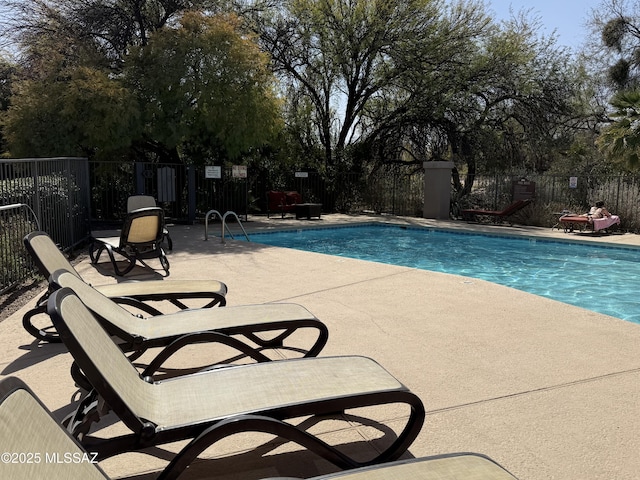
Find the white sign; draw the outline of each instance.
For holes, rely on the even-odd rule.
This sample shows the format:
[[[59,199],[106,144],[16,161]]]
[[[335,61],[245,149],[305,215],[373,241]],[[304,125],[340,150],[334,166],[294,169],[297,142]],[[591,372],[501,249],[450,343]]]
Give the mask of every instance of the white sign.
[[[205,178],[210,179],[220,179],[221,177],[221,166],[205,166]]]
[[[578,178],[579,177],[570,177],[569,182],[569,188],[577,188]]]
[[[247,178],[247,167],[244,165],[233,165],[232,168],[232,176],[235,178]]]
[[[295,177],[298,178],[308,178],[308,172],[295,172]]]

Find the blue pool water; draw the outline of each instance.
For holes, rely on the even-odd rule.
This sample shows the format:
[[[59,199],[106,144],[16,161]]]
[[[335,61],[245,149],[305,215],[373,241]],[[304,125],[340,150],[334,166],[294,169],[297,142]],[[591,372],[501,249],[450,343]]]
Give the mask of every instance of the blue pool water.
[[[481,279],[557,300],[640,324],[640,305],[636,296],[640,290],[640,250],[596,246],[513,237],[506,237],[384,225],[330,228],[251,234],[251,241],[270,245],[454,274]]]

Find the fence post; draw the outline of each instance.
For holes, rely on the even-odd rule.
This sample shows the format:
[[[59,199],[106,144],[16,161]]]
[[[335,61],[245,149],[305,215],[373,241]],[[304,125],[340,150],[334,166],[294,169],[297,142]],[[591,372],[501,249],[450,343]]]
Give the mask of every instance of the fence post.
[[[196,174],[194,165],[187,165],[187,199],[188,207],[187,217],[189,223],[194,224],[196,216]]]
[[[34,206],[36,210],[35,214],[38,219],[42,218],[41,203],[39,184],[39,161],[37,160],[33,162],[33,175],[34,197]]]
[[[144,163],[140,162],[134,162],[135,189],[135,195],[145,195],[145,185],[143,171],[144,173]]]

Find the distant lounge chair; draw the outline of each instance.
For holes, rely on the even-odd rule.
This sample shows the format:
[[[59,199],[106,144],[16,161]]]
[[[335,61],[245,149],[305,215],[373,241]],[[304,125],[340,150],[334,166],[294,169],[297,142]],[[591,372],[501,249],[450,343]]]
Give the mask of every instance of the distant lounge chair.
[[[5,377],[0,382],[0,423],[3,427],[3,433],[0,437],[0,451],[16,454],[16,462],[0,462],[0,478],[16,480],[50,479],[85,480],[110,480],[105,472],[95,463],[94,454],[86,450],[67,433],[25,383],[15,377]],[[455,480],[481,479],[486,480],[516,480],[508,472],[487,457],[475,454],[452,454],[394,462],[316,477],[308,480],[387,480],[393,478],[412,480],[428,479]],[[184,459],[187,463],[191,453],[190,447],[199,443],[201,437],[206,437],[206,431],[177,455],[176,459]],[[178,468],[168,468],[159,475],[164,480],[176,478],[182,471]],[[183,462],[174,461],[170,467],[178,463],[180,468]]]
[[[118,304],[131,306],[149,315],[159,315],[164,313],[147,302],[167,301],[181,309],[190,308],[184,302],[189,299],[201,299],[205,302],[201,308],[206,308],[226,305],[227,286],[222,282],[214,280],[194,280],[182,281],[160,280],[150,280],[152,281],[124,282],[108,285],[94,286],[95,289]],[[52,240],[47,233],[40,231],[35,231],[24,237],[24,245],[42,276],[48,280],[55,271],[61,269],[69,272],[80,278],[79,274]],[[46,314],[46,300],[50,292],[48,290],[38,301],[36,307],[27,312],[23,317],[23,327],[34,337],[46,342],[60,342],[57,332],[48,327],[41,328],[34,325],[34,316],[41,314]]]
[[[190,439],[190,444],[172,460],[168,468],[177,476],[203,451],[220,440],[240,432],[260,432],[278,436],[303,446],[344,469],[396,459],[407,449],[419,433],[425,417],[424,407],[420,399],[378,364],[369,358],[357,356],[307,358],[229,366],[159,381],[142,377],[76,295],[68,287],[53,292],[49,299],[48,310],[66,346],[95,389],[81,400],[75,413],[68,419],[67,428],[88,452],[96,452],[100,459],[123,453]],[[361,463],[318,438],[311,431],[285,420],[330,415],[364,407],[380,406],[399,403],[409,407],[410,414],[404,427],[387,448],[371,459]],[[103,415],[105,406],[109,406],[131,433],[109,438],[91,435],[91,425]]]
[[[148,207],[135,210],[127,214],[119,237],[109,237],[93,236],[89,252],[92,263],[97,264],[102,252],[106,252],[117,275],[123,276],[130,272],[138,260],[144,264],[144,260],[155,258],[159,259],[161,265],[168,276],[170,265],[161,244],[164,237],[164,215],[162,209],[158,207]],[[127,265],[124,269],[120,269],[113,253],[118,254],[126,259]]]
[[[611,215],[610,217],[594,218],[588,215],[564,215],[559,218],[559,224],[563,226],[565,232],[572,232],[576,229],[582,231],[589,228],[595,233],[602,230],[606,230],[615,225],[620,225],[620,218],[616,215]]]
[[[526,200],[517,200],[502,210],[465,209],[461,211],[462,219],[469,221],[477,221],[478,217],[490,217],[497,221],[503,221],[507,219],[530,204],[532,202],[531,198]]]
[[[127,202],[127,213],[130,213],[141,208],[156,207],[157,205],[155,198],[151,196],[147,195],[134,195],[128,197]],[[167,243],[167,247],[170,252],[173,248],[172,240],[166,226],[163,226],[163,238]]]
[[[283,219],[286,213],[293,212],[295,211],[295,205],[302,203],[302,197],[298,192],[292,191],[269,191],[267,194],[267,215],[269,219],[272,213],[281,213]]]
[[[284,303],[233,306],[216,309],[205,309],[184,310],[175,313],[147,318],[141,318],[130,313],[70,272],[62,270],[54,272],[51,279],[52,287],[70,289],[93,314],[107,332],[123,341],[119,345],[122,351],[134,353],[129,358],[137,358],[146,350],[153,347],[164,347],[149,363],[142,375],[147,376],[153,375],[174,354],[187,346],[202,343],[217,343],[226,345],[238,351],[241,358],[248,357],[260,362],[270,360],[260,352],[265,349],[284,348],[301,353],[306,357],[317,356],[326,344],[328,337],[328,328],[304,307],[298,304]],[[300,329],[310,329],[316,333],[315,340],[309,349],[285,346],[284,341]],[[72,370],[76,383],[87,390],[91,388],[75,366]],[[242,336],[258,346],[251,345],[230,336]],[[262,338],[269,332],[272,338]]]

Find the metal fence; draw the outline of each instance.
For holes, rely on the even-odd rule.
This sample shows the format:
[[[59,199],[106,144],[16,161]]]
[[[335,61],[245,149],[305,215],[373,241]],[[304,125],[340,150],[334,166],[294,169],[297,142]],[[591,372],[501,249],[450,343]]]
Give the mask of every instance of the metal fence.
[[[126,211],[126,201],[128,196],[136,194],[152,195],[164,209],[167,217],[178,222],[192,222],[203,219],[207,211],[214,209],[223,212],[231,210],[244,217],[250,214],[267,213],[267,191],[272,190],[294,190],[300,192],[304,202],[322,203],[324,213],[368,211],[401,215],[421,215],[423,199],[423,175],[412,170],[395,167],[360,173],[349,172],[340,175],[330,183],[315,171],[291,171],[284,175],[263,171],[246,171],[242,169],[145,163],[128,164],[97,162],[89,162],[91,193],[92,223],[119,223]]]
[[[80,158],[51,158],[38,159],[0,160],[0,292],[3,292],[29,277],[33,272],[33,266],[22,244],[22,238],[30,231],[40,229],[46,231],[61,248],[67,250],[87,239],[90,234],[89,178],[87,160]]]
[[[166,216],[174,221],[194,222],[203,219],[207,211],[215,209],[221,212],[231,210],[242,216],[267,212],[266,193],[270,190],[294,190],[300,192],[304,202],[322,203],[324,213],[336,212],[353,213],[366,211],[407,216],[422,216],[424,196],[424,172],[413,167],[392,166],[363,172],[344,172],[330,183],[314,171],[294,171],[275,174],[268,171],[241,171],[243,175],[234,175],[234,169],[196,166],[146,164],[90,163],[91,202],[94,222],[120,222],[126,210],[126,199],[131,194],[144,194],[154,196],[164,208]],[[621,216],[624,230],[640,233],[640,176],[592,177],[573,177],[566,175],[527,175],[525,180],[535,185],[535,203],[519,221],[528,225],[549,226],[554,223],[554,214],[563,210],[586,211],[596,200],[603,199],[610,210]],[[499,209],[509,204],[514,197],[514,184],[524,179],[519,175],[500,175],[476,177],[470,194],[459,200],[452,188],[451,216],[457,219],[459,210],[472,207]]]
[[[424,199],[424,172],[411,166],[392,166],[358,172],[344,172],[330,182],[314,171],[271,172],[248,169],[142,163],[88,162],[84,159],[58,158],[0,161],[0,205],[24,205],[33,210],[33,215],[23,207],[5,208],[0,216],[2,251],[0,255],[0,291],[11,286],[26,268],[20,259],[22,232],[34,229],[34,217],[64,250],[70,248],[89,237],[91,227],[101,223],[119,225],[125,215],[127,198],[132,194],[152,195],[164,209],[169,221],[192,223],[203,220],[208,210],[235,211],[240,217],[267,212],[266,198],[268,190],[295,190],[301,194],[304,202],[321,203],[323,212],[359,213],[364,212],[421,217]],[[458,218],[460,209],[470,208],[502,209],[514,199],[516,185],[524,183],[532,185],[535,202],[515,220],[521,224],[551,227],[556,222],[558,213],[568,209],[577,213],[585,212],[597,200],[604,200],[610,210],[622,217],[622,230],[640,233],[640,176],[581,177],[542,175],[501,175],[475,177],[470,194],[460,199],[452,187],[451,217]],[[16,232],[14,237],[8,236],[10,232]],[[16,225],[24,225],[23,231]]]
[[[541,175],[516,176],[508,175],[497,175],[490,177],[477,177],[470,195],[451,205],[454,213],[463,208],[484,208],[499,209],[509,204],[514,199],[514,186],[523,179],[533,185],[535,202],[527,211],[522,212],[518,220],[522,224],[548,227],[555,224],[559,213],[566,210],[576,213],[585,213],[599,200],[604,201],[609,211],[620,216],[622,223],[622,230],[634,233],[640,233],[640,177],[631,175],[605,177],[599,176]]]

